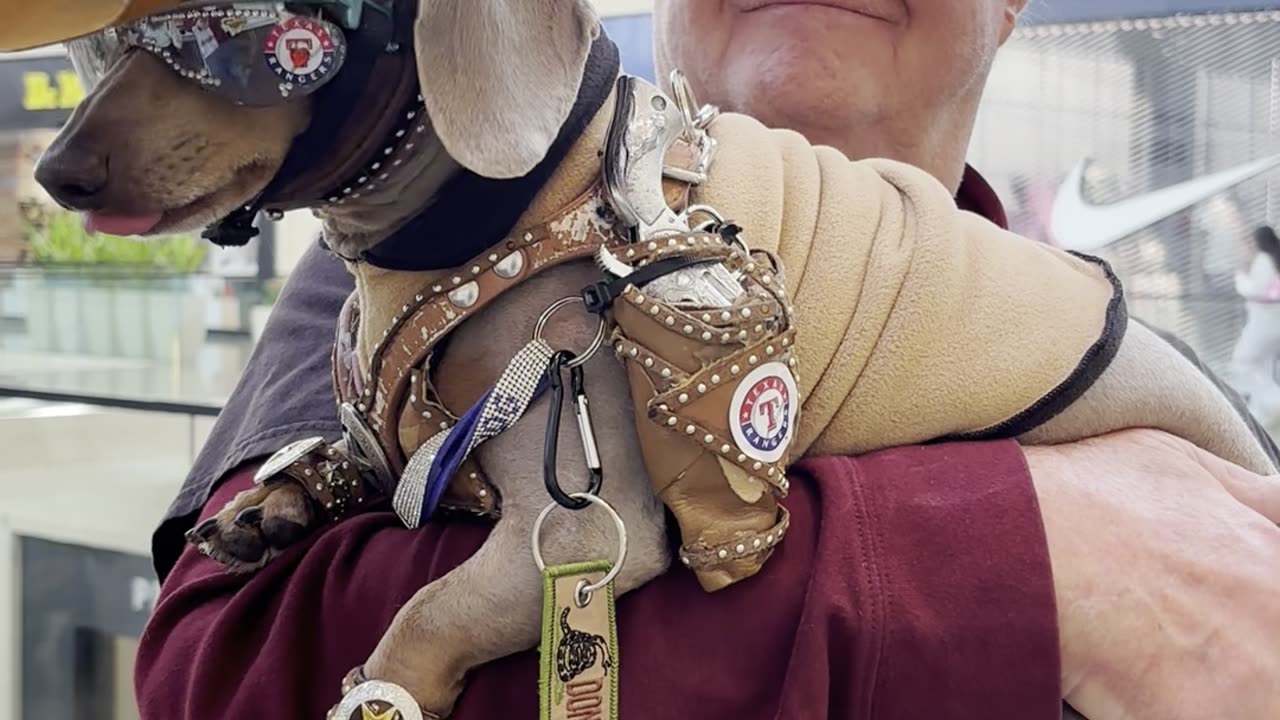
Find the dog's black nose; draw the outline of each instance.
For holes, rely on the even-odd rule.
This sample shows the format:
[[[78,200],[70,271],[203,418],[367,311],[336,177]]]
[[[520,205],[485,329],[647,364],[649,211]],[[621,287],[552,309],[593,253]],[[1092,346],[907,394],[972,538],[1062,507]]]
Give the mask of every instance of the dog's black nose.
[[[83,151],[72,151],[66,148],[51,149],[42,155],[35,169],[35,178],[57,203],[69,209],[79,211],[102,209],[103,193],[108,183],[108,158],[105,154]]]

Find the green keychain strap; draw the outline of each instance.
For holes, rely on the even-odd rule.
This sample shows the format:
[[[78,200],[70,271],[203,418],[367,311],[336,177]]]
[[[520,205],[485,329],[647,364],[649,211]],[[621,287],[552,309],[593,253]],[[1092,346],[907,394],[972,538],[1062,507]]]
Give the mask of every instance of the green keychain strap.
[[[546,567],[543,576],[543,610],[540,652],[540,720],[618,720],[618,673],[619,663],[614,588],[612,582],[590,596],[584,607],[577,600],[579,586],[601,581],[612,566],[607,560]]]

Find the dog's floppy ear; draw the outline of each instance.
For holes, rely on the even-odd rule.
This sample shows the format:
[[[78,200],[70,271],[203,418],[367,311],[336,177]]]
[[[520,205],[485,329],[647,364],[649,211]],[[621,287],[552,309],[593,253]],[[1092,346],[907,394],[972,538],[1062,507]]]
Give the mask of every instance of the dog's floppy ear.
[[[415,45],[420,83],[429,117],[447,152],[463,167],[490,179],[524,176],[544,158],[573,107],[592,43],[598,32],[598,18],[587,0],[419,0],[419,13],[415,27]]]

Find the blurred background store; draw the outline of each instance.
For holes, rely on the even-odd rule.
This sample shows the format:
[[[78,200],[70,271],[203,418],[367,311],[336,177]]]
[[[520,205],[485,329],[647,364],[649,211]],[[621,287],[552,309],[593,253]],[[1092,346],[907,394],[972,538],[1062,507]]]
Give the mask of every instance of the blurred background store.
[[[6,460],[0,468],[0,718],[133,718],[131,667],[134,643],[158,592],[148,557],[150,533],[172,498],[247,358],[280,286],[317,233],[316,221],[305,211],[260,224],[263,233],[243,249],[217,249],[192,236],[148,244],[85,236],[78,220],[58,209],[32,180],[32,165],[84,93],[62,52],[55,50],[0,55],[0,452]],[[1275,222],[1280,142],[1280,3],[1219,0],[1035,0],[1028,24],[1017,32],[997,63],[973,140],[971,159],[1005,198],[1014,230],[1039,240],[1109,258],[1127,285],[1130,310],[1149,322],[1175,332],[1250,397],[1263,420],[1280,425],[1274,348],[1268,319],[1280,310],[1280,274],[1252,241],[1256,228]],[[650,0],[596,0],[628,71],[652,79]]]

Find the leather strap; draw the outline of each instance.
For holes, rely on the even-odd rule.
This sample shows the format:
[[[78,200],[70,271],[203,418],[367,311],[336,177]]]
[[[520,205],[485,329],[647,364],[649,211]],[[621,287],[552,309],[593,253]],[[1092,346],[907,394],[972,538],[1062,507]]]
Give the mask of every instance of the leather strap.
[[[308,449],[290,462],[282,469],[268,473],[260,473],[258,483],[293,482],[300,486],[315,503],[327,520],[340,520],[356,510],[368,500],[378,496],[377,490],[368,485],[357,462],[350,457],[340,445],[332,445],[318,438],[305,442]],[[285,461],[291,459],[283,456],[291,451],[287,446],[264,465],[266,469],[281,458]]]
[[[354,292],[339,324],[334,356],[333,380],[338,404],[349,403],[358,418],[377,439],[391,472],[397,479],[415,450],[432,436],[456,424],[458,415],[446,408],[431,386],[430,357],[448,333],[513,287],[538,274],[562,264],[591,257],[602,247],[620,247],[630,241],[611,210],[599,179],[547,222],[517,230],[485,253],[426,286],[399,310],[372,353],[368,367],[363,374],[341,366],[340,347],[350,347],[360,316]],[[472,460],[468,460],[451,481],[440,505],[492,517],[500,514],[500,496]],[[687,204],[690,185],[685,182],[667,179],[662,184],[669,204],[680,209]],[[692,167],[698,154],[684,142],[677,142],[669,155],[670,165]]]

